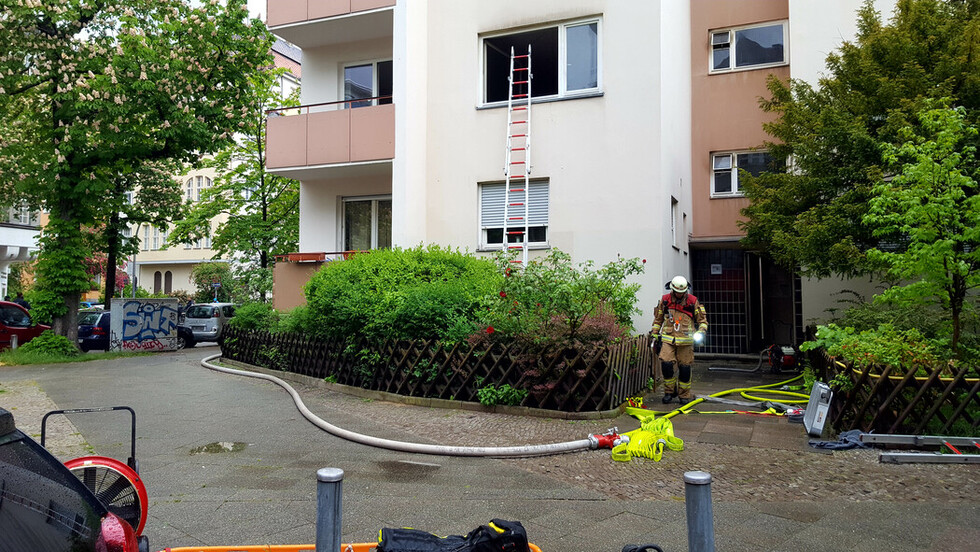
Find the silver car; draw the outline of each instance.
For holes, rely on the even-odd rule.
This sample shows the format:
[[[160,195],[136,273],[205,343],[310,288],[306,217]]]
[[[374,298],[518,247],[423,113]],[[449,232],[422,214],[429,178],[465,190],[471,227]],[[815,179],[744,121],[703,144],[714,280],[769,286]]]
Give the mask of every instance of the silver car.
[[[196,342],[213,342],[218,340],[224,327],[230,318],[234,317],[235,305],[231,303],[210,303],[193,305],[186,310],[184,325],[190,327]]]

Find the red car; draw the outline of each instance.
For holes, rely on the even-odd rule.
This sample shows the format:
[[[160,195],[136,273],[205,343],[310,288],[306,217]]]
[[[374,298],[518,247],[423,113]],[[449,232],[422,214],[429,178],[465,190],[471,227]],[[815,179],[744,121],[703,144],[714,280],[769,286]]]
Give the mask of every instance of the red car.
[[[18,346],[26,343],[44,331],[50,329],[48,325],[34,324],[28,311],[16,303],[4,301],[0,301],[0,351],[10,348],[13,337],[16,336]]]

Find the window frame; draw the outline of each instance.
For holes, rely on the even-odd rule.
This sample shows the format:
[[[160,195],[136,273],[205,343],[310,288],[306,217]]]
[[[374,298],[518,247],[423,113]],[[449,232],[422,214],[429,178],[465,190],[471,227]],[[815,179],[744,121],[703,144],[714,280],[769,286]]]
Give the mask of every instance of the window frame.
[[[789,65],[789,37],[787,20],[776,20],[716,29],[708,30],[708,74],[723,74],[735,72],[755,70]],[[749,29],[768,27],[781,26],[783,41],[783,57],[782,61],[736,67],[735,62],[736,57],[735,46],[735,33]],[[729,67],[716,69],[714,65],[714,36],[724,32],[729,32]]]
[[[479,231],[478,251],[495,251],[502,250],[505,246],[506,236],[502,236],[502,242],[489,243],[487,236],[488,230],[503,229],[503,225],[484,225],[483,221],[484,199],[483,201],[484,190],[489,186],[504,186],[505,182],[501,181],[479,182],[477,197],[478,208],[477,219]],[[528,186],[539,186],[543,185],[547,187],[546,195],[547,199],[546,220],[544,225],[536,224],[528,226],[530,239],[530,228],[544,227],[545,239],[542,241],[527,241],[528,249],[550,249],[551,204],[551,192],[550,179],[531,179]],[[529,211],[532,206],[528,205]]]
[[[709,157],[710,183],[710,197],[713,199],[736,198],[745,197],[739,185],[739,171],[738,156],[749,154],[767,154],[772,162],[772,156],[768,150],[750,150],[736,150],[712,152]],[[728,192],[716,192],[715,181],[716,173],[721,171],[715,169],[715,158],[729,156],[732,163],[729,169],[720,169],[730,171],[732,189]]]
[[[348,251],[346,244],[346,211],[348,203],[371,201],[371,243],[370,250],[379,249],[378,245],[379,239],[379,201],[393,201],[391,195],[381,194],[376,195],[358,196],[345,196],[341,198],[340,231],[338,235],[339,249],[343,251]]]
[[[375,58],[366,60],[347,62],[343,63],[341,67],[339,83],[339,97],[345,102],[342,107],[348,109],[390,104],[394,102],[392,97],[385,100],[348,100],[346,97],[346,72],[348,68],[366,66],[370,65],[372,69],[372,85],[371,98],[380,96],[379,73],[379,64],[387,62],[392,64],[392,74],[393,72],[393,58]],[[363,105],[355,106],[351,104],[370,101],[370,105]]]
[[[507,100],[487,101],[487,77],[486,40],[553,28],[558,28],[558,49],[557,64],[558,92],[554,95],[532,97],[532,103],[584,97],[592,97],[603,94],[603,18],[599,16],[587,17],[526,27],[518,29],[484,34],[479,37],[480,69],[480,83],[478,105],[482,107],[494,107],[507,105]],[[591,24],[596,24],[596,87],[568,91],[567,58],[568,53],[567,42],[567,28]],[[535,65],[535,57],[532,49],[531,67],[533,72]],[[532,94],[534,85],[532,80]]]

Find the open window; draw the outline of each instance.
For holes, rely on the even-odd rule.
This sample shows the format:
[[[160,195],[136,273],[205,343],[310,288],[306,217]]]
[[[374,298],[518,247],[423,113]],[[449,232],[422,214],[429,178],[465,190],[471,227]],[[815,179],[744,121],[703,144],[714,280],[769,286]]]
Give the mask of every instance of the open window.
[[[487,36],[483,38],[484,78],[484,103],[504,102],[508,100],[511,50],[518,55],[526,54],[531,46],[531,67],[533,78],[531,85],[531,98],[552,97],[565,97],[598,92],[601,88],[601,74],[599,49],[600,20],[593,19],[546,26],[521,32]]]
[[[743,169],[753,176],[757,176],[765,172],[782,172],[783,168],[777,167],[771,155],[767,152],[750,151],[748,152],[734,152],[716,153],[712,155],[712,168],[711,197],[741,197],[743,193],[739,185],[739,169]]]
[[[710,72],[714,73],[745,69],[751,69],[784,65],[788,63],[788,55],[786,45],[786,22],[778,22],[712,31],[710,35],[711,49],[711,59]]]

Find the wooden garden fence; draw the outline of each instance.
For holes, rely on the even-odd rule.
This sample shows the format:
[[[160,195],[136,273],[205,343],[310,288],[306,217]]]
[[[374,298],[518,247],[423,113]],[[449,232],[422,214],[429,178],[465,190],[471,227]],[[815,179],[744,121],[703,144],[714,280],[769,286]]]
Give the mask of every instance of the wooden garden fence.
[[[939,369],[917,367],[901,368],[874,365],[856,366],[832,359],[823,352],[811,355],[811,362],[817,367],[819,372],[828,376],[841,375],[850,385],[835,385],[835,397],[830,409],[829,422],[836,431],[858,429],[864,432],[947,435],[976,434],[980,423],[980,374],[976,368],[967,366]]]
[[[471,346],[465,343],[447,345],[430,341],[387,341],[381,344],[351,343],[343,339],[316,339],[298,334],[241,330],[228,327],[223,337],[221,347],[223,357],[248,364],[320,378],[328,378],[336,383],[409,396],[478,402],[481,389],[509,387],[526,393],[518,405],[567,412],[591,412],[615,409],[629,398],[643,393],[654,374],[655,355],[650,350],[648,336],[634,337],[614,345],[589,349],[564,348],[533,352],[515,345],[488,343]]]

